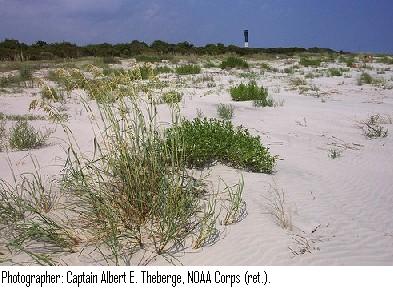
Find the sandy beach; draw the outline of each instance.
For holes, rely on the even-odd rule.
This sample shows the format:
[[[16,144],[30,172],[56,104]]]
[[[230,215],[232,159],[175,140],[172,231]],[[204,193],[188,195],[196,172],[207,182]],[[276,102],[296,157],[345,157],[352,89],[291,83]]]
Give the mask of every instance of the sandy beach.
[[[251,68],[226,70],[206,67],[204,58],[196,62],[203,68],[200,74],[179,76],[174,72],[159,74],[158,79],[169,84],[183,95],[179,106],[181,115],[189,120],[199,116],[219,119],[217,108],[218,104],[232,105],[233,111],[232,124],[247,128],[253,136],[260,136],[261,142],[277,159],[273,174],[256,173],[227,166],[218,162],[202,171],[209,174],[207,179],[215,189],[220,179],[234,185],[243,175],[244,181],[243,199],[246,203],[247,213],[241,221],[227,226],[219,226],[219,238],[214,244],[195,249],[189,246],[173,254],[170,260],[158,255],[146,262],[139,252],[129,260],[130,264],[147,263],[151,265],[352,265],[393,265],[393,65],[380,63],[376,57],[372,63],[363,64],[359,55],[359,67],[348,67],[336,60],[322,62],[319,67],[306,67],[299,64],[299,57],[291,57],[265,60],[247,59]],[[43,116],[43,120],[30,120],[30,124],[40,130],[51,129],[52,133],[44,146],[29,150],[18,150],[7,147],[0,154],[0,178],[12,184],[12,171],[16,175],[34,170],[33,159],[39,164],[41,174],[47,180],[60,175],[67,158],[67,137],[61,125],[49,121],[43,109],[28,110],[32,101],[40,98],[42,87],[36,83],[33,87],[13,89],[5,87],[0,92],[0,112],[5,116],[30,114]],[[93,152],[94,142],[91,122],[81,99],[89,99],[84,90],[73,90],[60,107],[68,116],[67,124],[83,152]],[[275,103],[274,107],[255,107],[251,101],[239,102],[233,101],[229,89],[241,83],[247,84],[252,80],[267,89]],[[80,244],[74,253],[55,254],[56,265],[108,265],[94,250],[94,246]],[[7,237],[1,236],[0,248],[5,264],[36,264],[24,253],[12,254],[6,247]],[[364,135],[365,124],[371,116],[379,116],[377,122],[387,132],[387,136],[371,138]],[[171,113],[167,103],[157,105],[159,121],[165,128],[171,125]],[[284,227],[272,216],[272,204],[280,197],[287,223]],[[58,84],[47,78],[51,67],[37,69],[33,76],[42,83],[57,88]],[[122,59],[121,64],[111,65],[112,69],[131,69],[139,65],[135,60]],[[360,84],[359,80],[364,72],[381,81],[371,84]],[[164,62],[153,65],[174,68],[180,63]],[[332,68],[343,69],[341,76],[328,75]],[[8,118],[5,125],[7,131],[17,122]],[[1,77],[18,71],[0,72]],[[94,100],[86,100],[94,108]],[[57,211],[61,211],[60,199]]]

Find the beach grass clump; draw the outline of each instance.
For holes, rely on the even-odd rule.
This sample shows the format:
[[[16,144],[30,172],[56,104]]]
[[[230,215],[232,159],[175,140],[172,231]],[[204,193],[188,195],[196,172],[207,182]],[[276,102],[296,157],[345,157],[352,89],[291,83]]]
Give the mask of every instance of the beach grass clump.
[[[71,253],[75,252],[75,247],[78,243],[78,239],[73,235],[64,221],[54,214],[54,209],[58,204],[58,197],[57,193],[53,191],[55,180],[44,180],[39,172],[34,161],[35,172],[21,174],[18,178],[13,174],[14,183],[9,183],[1,178],[0,183],[0,229],[2,233],[0,241],[4,242],[10,257],[11,262],[15,256],[22,255],[27,255],[32,260],[28,263],[34,262],[40,265],[56,265],[55,256],[61,253]]]
[[[269,98],[268,97],[268,89],[263,87],[264,86],[259,87],[256,83],[255,81],[251,81],[246,85],[242,83],[240,85],[233,87],[230,88],[230,93],[233,101],[252,101],[257,102],[257,104],[263,107],[269,106],[269,107],[273,106],[273,102],[274,101]]]
[[[217,228],[217,224],[219,216],[217,212],[217,200],[214,195],[213,195],[204,206],[203,210],[204,214],[198,227],[196,238],[193,243],[193,248],[195,249],[200,248],[204,246],[211,245],[215,243],[219,236],[219,231]]]
[[[186,167],[186,159],[182,136],[173,130],[170,138],[164,139],[157,120],[156,105],[151,103],[142,107],[134,102],[130,105],[120,100],[113,104],[103,104],[99,106],[102,125],[105,129],[94,140],[96,154],[88,157],[71,147],[64,186],[73,198],[75,198],[82,209],[80,216],[88,225],[84,230],[97,240],[97,247],[109,249],[111,253],[104,256],[117,264],[122,263],[124,258],[142,249],[164,256],[184,247],[185,240],[195,235],[204,218],[202,201],[205,197],[205,187],[203,179],[193,177]]]
[[[380,63],[389,64],[393,64],[393,57],[391,56],[385,56],[387,55],[384,56],[379,58],[376,60]]]
[[[0,113],[0,120],[14,121],[27,120],[31,121],[34,120],[46,120],[46,118],[45,116],[29,114],[25,114],[21,115],[17,114],[5,114],[1,112]]]
[[[366,72],[363,72],[360,76],[358,80],[358,85],[368,84],[372,84],[376,81],[375,80],[371,75]]]
[[[240,69],[249,68],[249,64],[244,59],[234,56],[230,56],[221,62],[220,67],[221,69],[225,69],[240,68]]]
[[[341,70],[337,68],[329,68],[328,70],[328,74],[331,76],[342,76],[343,74],[342,70]]]
[[[330,150],[329,148],[328,156],[332,159],[336,159],[340,157],[341,157],[342,153],[341,151],[335,148],[331,148]]]
[[[319,67],[321,64],[321,59],[317,58],[301,57],[300,60],[300,65],[302,65],[306,67],[312,66],[313,67]]]
[[[4,88],[9,87],[19,86],[20,82],[20,80],[18,76],[10,75],[9,76],[1,77],[0,78],[0,88]]]
[[[182,99],[182,94],[180,92],[174,91],[171,91],[164,93],[162,97],[163,102],[168,103],[166,104],[170,104],[179,103]]]
[[[379,114],[376,114],[372,115],[367,119],[361,122],[360,123],[360,128],[362,129],[363,133],[367,138],[372,139],[380,138],[384,138],[388,136],[388,129],[387,129],[380,124],[386,124],[385,118],[384,118]]]
[[[11,128],[9,136],[9,144],[12,149],[23,150],[33,149],[38,148],[44,146],[52,132],[49,130],[43,133],[37,130],[29,124],[27,120],[20,120]]]
[[[33,77],[33,68],[27,65],[22,65],[19,69],[19,77],[20,81],[31,81]]]
[[[0,117],[0,152],[2,152],[6,147],[6,138],[7,134],[6,125],[6,119],[1,116]]]
[[[176,73],[179,75],[184,75],[199,74],[201,71],[201,67],[198,65],[191,64],[187,64],[187,65],[178,66],[176,69]]]
[[[183,152],[178,152],[184,154],[188,166],[199,168],[212,165],[216,162],[221,162],[232,167],[242,169],[248,170],[253,172],[272,173],[276,158],[270,154],[268,149],[261,144],[259,136],[252,136],[247,129],[240,127],[236,127],[229,121],[213,119],[201,119],[197,118],[192,121],[186,120],[168,130],[167,135],[167,142],[172,142],[173,138],[180,136],[184,143]]]
[[[234,115],[234,108],[232,105],[228,104],[219,104],[217,107],[217,111],[218,115],[221,119],[228,120],[232,119]]]
[[[274,219],[277,225],[279,225],[282,229],[289,230],[293,230],[292,217],[291,212],[289,206],[287,205],[285,192],[281,187],[280,189],[274,179],[274,183],[270,185],[269,192],[269,196],[264,198],[268,201],[267,208],[268,212]]]
[[[223,220],[223,224],[226,225],[237,223],[247,215],[246,207],[246,203],[243,198],[242,194],[244,189],[244,180],[242,176],[237,184],[231,187],[226,184],[226,190],[228,193],[228,197],[229,205],[227,208],[226,214]]]
[[[0,88],[13,87],[17,87],[21,85],[22,82],[26,87],[33,87],[34,85],[33,72],[33,67],[32,67],[28,65],[23,65],[19,67],[18,72],[16,75],[7,75],[9,76],[0,77]]]
[[[168,66],[157,66],[154,70],[154,72],[156,75],[161,74],[168,73],[172,73],[173,71],[173,69]]]

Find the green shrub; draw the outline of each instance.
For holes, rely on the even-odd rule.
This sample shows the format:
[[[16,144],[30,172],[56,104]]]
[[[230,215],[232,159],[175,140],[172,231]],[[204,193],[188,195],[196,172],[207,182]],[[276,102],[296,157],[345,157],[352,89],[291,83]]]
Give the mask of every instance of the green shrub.
[[[174,91],[170,91],[163,94],[165,95],[162,96],[162,100],[166,103],[170,104],[175,103],[179,103],[182,99],[182,94],[180,92]]]
[[[32,149],[40,147],[44,145],[51,134],[50,130],[44,133],[36,130],[33,126],[29,125],[27,120],[19,120],[12,129],[11,127],[9,140],[10,148],[20,150]]]
[[[259,136],[254,137],[244,127],[234,127],[230,121],[222,121],[214,119],[201,119],[197,118],[192,121],[185,120],[179,125],[172,128],[167,131],[167,142],[171,143],[174,138],[180,138],[184,142],[183,152],[177,152],[184,154],[187,164],[192,167],[202,167],[211,165],[217,161],[224,163],[235,168],[241,168],[255,172],[272,173],[276,158],[270,155],[269,151],[261,144]]]
[[[268,90],[262,86],[260,87],[257,85],[255,81],[251,81],[250,83],[246,85],[242,83],[239,85],[230,89],[230,93],[233,100],[236,101],[258,101],[262,104],[266,104],[263,106],[272,106],[273,102],[269,99],[268,98]]]
[[[176,73],[179,75],[183,75],[198,74],[202,71],[201,70],[200,66],[196,65],[188,64],[190,65],[185,65],[177,67],[176,69]]]
[[[217,107],[217,111],[220,118],[227,120],[229,120],[233,118],[234,114],[234,108],[233,106],[229,104],[230,105],[224,104],[219,104]]]
[[[316,67],[320,66],[321,62],[321,59],[317,59],[302,57],[300,60],[300,64],[306,67],[310,66],[314,66]]]
[[[238,57],[233,56],[229,56],[231,57],[227,57],[224,61],[223,60],[220,66],[221,69],[242,68],[249,68],[249,67],[248,63],[244,60]]]

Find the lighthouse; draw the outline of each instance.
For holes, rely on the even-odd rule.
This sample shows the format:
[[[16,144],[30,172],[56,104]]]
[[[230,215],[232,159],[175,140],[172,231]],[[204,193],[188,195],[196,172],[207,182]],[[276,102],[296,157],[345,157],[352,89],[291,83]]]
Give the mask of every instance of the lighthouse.
[[[244,30],[244,47],[247,48],[249,47],[249,34],[248,30]]]

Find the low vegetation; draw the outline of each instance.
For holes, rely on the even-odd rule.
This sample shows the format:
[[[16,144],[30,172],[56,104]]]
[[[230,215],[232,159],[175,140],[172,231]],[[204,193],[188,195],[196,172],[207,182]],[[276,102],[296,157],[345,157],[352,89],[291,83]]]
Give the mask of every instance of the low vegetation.
[[[274,180],[274,184],[270,184],[269,192],[269,196],[264,197],[268,201],[267,208],[268,214],[272,215],[276,223],[282,228],[288,230],[292,230],[293,227],[292,222],[292,218],[289,206],[287,205],[285,193],[283,189],[278,187],[277,183]]]
[[[199,74],[201,71],[201,67],[197,65],[189,64],[187,65],[179,66],[176,68],[176,72],[178,75],[182,75]]]
[[[331,148],[333,149],[329,149],[328,155],[331,159],[335,159],[341,157],[342,153],[341,151],[335,148]]]
[[[41,96],[42,98],[50,100],[56,102],[60,101],[64,99],[64,96],[60,93],[54,88],[49,86],[44,86],[41,91]]]
[[[231,57],[228,57],[224,60],[222,62],[220,66],[221,69],[225,69],[240,68],[249,68],[249,66],[247,62],[243,59],[238,57],[233,56],[229,56]]]
[[[219,104],[217,107],[217,111],[218,115],[221,119],[228,120],[232,119],[234,115],[234,108],[232,105],[228,104]]]
[[[12,149],[23,150],[34,149],[43,146],[47,141],[52,132],[49,130],[43,133],[37,130],[29,124],[27,120],[18,120],[15,126],[11,128],[9,136],[9,144]]]
[[[9,74],[8,76],[0,77],[0,88],[17,87],[21,86],[22,85],[26,87],[33,87],[34,85],[33,72],[33,67],[32,67],[28,65],[21,65],[17,74]]]
[[[259,87],[255,81],[251,81],[246,85],[242,83],[240,85],[230,88],[230,93],[233,101],[254,101],[254,105],[258,107],[269,107],[273,106],[273,100],[268,97],[268,89],[263,87],[264,86]]]
[[[177,103],[179,103],[182,99],[182,94],[180,92],[174,91],[170,91],[165,93],[164,93],[162,97],[163,102],[170,104]]]
[[[312,66],[313,67],[319,67],[321,64],[321,59],[316,58],[302,57],[300,60],[300,65],[302,65],[306,67]]]
[[[364,135],[369,139],[384,138],[388,136],[388,129],[383,127],[382,124],[391,124],[393,120],[385,118],[379,114],[374,114],[376,115],[371,115],[369,118],[364,121],[360,122],[360,125],[359,125],[362,130]]]
[[[211,165],[218,161],[233,167],[247,170],[255,172],[272,173],[276,158],[269,153],[268,149],[261,144],[259,136],[252,136],[247,129],[240,127],[236,127],[229,121],[222,121],[214,119],[201,119],[197,118],[192,121],[185,120],[180,124],[170,129],[168,132],[167,142],[171,143],[174,138],[180,138],[184,143],[183,152],[178,152],[184,154],[187,164],[190,166],[198,168]]]

